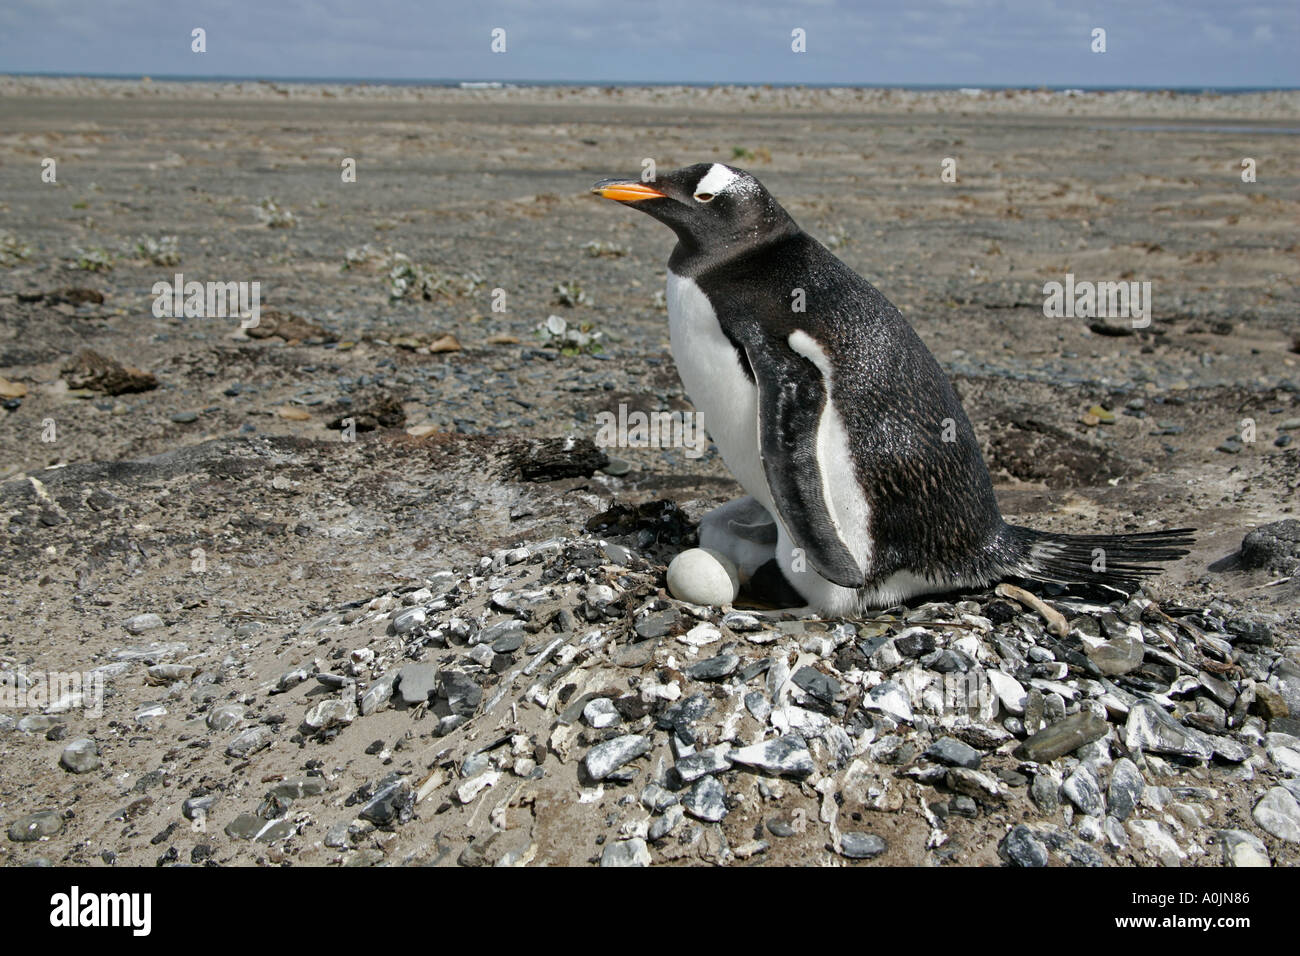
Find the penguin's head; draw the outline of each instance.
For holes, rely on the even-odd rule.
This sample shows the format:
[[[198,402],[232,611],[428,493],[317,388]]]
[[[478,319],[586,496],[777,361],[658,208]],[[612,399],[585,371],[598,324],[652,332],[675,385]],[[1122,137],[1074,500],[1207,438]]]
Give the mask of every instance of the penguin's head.
[[[746,171],[718,163],[699,163],[659,175],[649,181],[610,179],[599,182],[592,187],[592,192],[640,210],[668,225],[687,246],[706,250],[715,245],[733,244],[739,240],[757,240],[794,226],[790,217],[756,178]]]

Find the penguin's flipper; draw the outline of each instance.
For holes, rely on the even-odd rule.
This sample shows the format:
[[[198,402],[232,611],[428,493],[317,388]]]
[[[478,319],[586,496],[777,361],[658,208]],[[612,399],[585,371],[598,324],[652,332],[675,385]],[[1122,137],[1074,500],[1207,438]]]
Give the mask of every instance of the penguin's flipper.
[[[854,555],[861,552],[863,542],[845,541],[846,530],[836,516],[844,513],[835,497],[858,489],[836,488],[837,471],[848,459],[848,448],[835,449],[835,435],[827,435],[829,420],[838,421],[838,416],[827,416],[829,395],[822,375],[810,374],[806,362],[794,353],[768,347],[759,353],[746,349],[758,388],[758,435],[761,460],[776,509],[795,547],[801,549],[811,567],[825,579],[848,589],[864,586],[866,570]],[[823,452],[844,456],[844,462],[823,462]]]

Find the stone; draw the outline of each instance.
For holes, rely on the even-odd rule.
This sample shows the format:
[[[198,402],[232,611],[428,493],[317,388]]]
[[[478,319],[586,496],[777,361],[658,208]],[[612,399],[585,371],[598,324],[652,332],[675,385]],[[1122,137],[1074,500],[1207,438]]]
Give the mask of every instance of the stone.
[[[405,822],[410,818],[415,796],[408,783],[403,779],[382,786],[363,807],[358,816],[380,828],[396,822]]]
[[[1047,867],[1049,858],[1047,849],[1030,828],[1023,824],[1018,824],[1011,829],[998,846],[998,855],[1012,865],[1022,867]]]
[[[924,751],[924,756],[933,761],[949,766],[962,767],[970,769],[979,769],[981,762],[981,756],[978,751],[953,737],[943,737],[934,742]]]
[[[718,627],[707,622],[703,622],[693,627],[684,634],[677,637],[678,641],[691,647],[702,647],[719,641],[723,635]]]
[[[629,762],[649,752],[652,745],[649,737],[642,735],[623,735],[601,743],[592,748],[583,759],[584,766],[589,777],[594,781],[601,781]]]
[[[142,613],[132,616],[123,622],[123,627],[130,633],[135,635],[163,626],[163,621],[157,613]]]
[[[367,716],[381,710],[391,699],[394,692],[397,675],[392,673],[382,676],[373,682],[361,696],[359,708],[361,716]]]
[[[757,769],[769,774],[801,777],[814,773],[815,767],[807,743],[803,737],[791,734],[729,751],[728,757],[731,762]]]
[[[1271,863],[1266,847],[1259,838],[1245,831],[1234,829],[1223,829],[1216,832],[1223,854],[1223,863],[1228,866],[1239,867],[1270,867]]]
[[[676,607],[671,607],[663,610],[653,611],[635,620],[633,629],[638,638],[642,640],[653,640],[664,636],[671,632],[679,623],[681,615]]]
[[[1158,705],[1150,701],[1142,700],[1131,707],[1125,729],[1125,744],[1129,750],[1140,749],[1146,752],[1194,757],[1208,760],[1214,753],[1213,741],[1206,733],[1178,723]]]
[[[830,706],[841,692],[841,686],[838,681],[819,670],[810,666],[805,666],[794,672],[791,678],[792,682],[811,697],[824,706]]]
[[[1128,829],[1135,848],[1146,851],[1156,858],[1163,866],[1178,867],[1187,855],[1158,821],[1137,819],[1128,821]]]
[[[739,592],[739,579],[736,567],[725,555],[708,549],[694,548],[679,553],[671,562],[667,570],[667,584],[669,592],[677,599],[693,604],[708,606],[722,606],[733,602]]]
[[[351,724],[357,717],[357,708],[353,695],[340,699],[324,699],[315,704],[307,711],[303,722],[308,728],[318,731]]]
[[[233,727],[245,718],[246,709],[243,704],[231,702],[215,706],[209,712],[206,718],[206,724],[209,729],[216,731],[223,731]]]
[[[766,695],[761,691],[753,691],[746,694],[744,698],[744,705],[753,717],[761,723],[766,723],[772,711],[772,706]]]
[[[239,758],[244,758],[252,755],[271,745],[274,734],[271,728],[265,725],[257,725],[241,733],[229,742],[226,749],[228,755]]]
[[[902,722],[911,723],[914,717],[907,691],[900,685],[892,680],[883,682],[872,688],[862,700],[861,707],[870,710],[878,710]]]
[[[985,672],[995,694],[1004,710],[1013,715],[1019,715],[1024,714],[1027,692],[1020,682],[1000,671],[991,669]]]
[[[612,726],[620,722],[622,718],[610,698],[598,697],[588,702],[582,710],[582,719],[591,727],[600,729]]]
[[[732,762],[729,758],[730,745],[725,743],[718,746],[684,756],[677,761],[674,768],[683,783],[690,783],[706,775],[724,772],[730,768]]]
[[[851,859],[871,859],[885,852],[887,845],[883,838],[875,834],[855,832],[842,832],[839,844],[839,852],[844,856]]]
[[[685,795],[682,799],[681,804],[686,812],[705,822],[720,822],[728,813],[725,801],[725,788],[714,776],[705,776],[698,780]]]
[[[398,610],[392,617],[391,624],[393,633],[399,635],[406,635],[416,628],[425,624],[427,620],[427,615],[424,609],[420,607],[412,607]]]
[[[652,841],[659,841],[672,833],[685,817],[685,810],[681,805],[676,803],[665,808],[663,815],[653,820],[648,828],[648,838]]]
[[[1293,794],[1284,787],[1277,786],[1270,788],[1256,804],[1252,812],[1255,822],[1264,830],[1276,838],[1291,843],[1300,843],[1300,805]]]
[[[1107,722],[1086,709],[1082,710],[1038,731],[1016,748],[1015,755],[1022,759],[1040,763],[1049,762],[1073,752],[1086,744],[1104,737],[1110,728]]]
[[[398,670],[393,687],[393,692],[404,705],[413,706],[427,702],[434,693],[438,685],[439,669],[434,662],[412,662],[404,665]]]
[[[1133,628],[1138,631],[1137,635],[1129,634],[1109,640],[1084,639],[1083,645],[1086,656],[1104,676],[1119,676],[1130,673],[1141,665],[1146,651],[1145,645],[1140,638],[1140,630]]]
[[[453,716],[472,717],[482,700],[483,693],[482,688],[467,675],[462,672],[453,670],[439,672],[437,693],[440,698],[445,698]]]
[[[686,676],[694,680],[719,680],[728,676],[734,672],[740,661],[739,655],[727,652],[695,663],[685,669]]]
[[[1105,811],[1099,784],[1093,771],[1085,764],[1081,763],[1066,779],[1062,788],[1063,795],[1081,812],[1088,816],[1101,817]]]
[[[14,821],[8,829],[8,837],[13,842],[35,842],[44,837],[54,836],[61,832],[65,821],[62,815],[55,811],[39,811],[22,817]]]
[[[1108,793],[1108,799],[1110,814],[1121,822],[1125,821],[1136,809],[1145,789],[1145,782],[1139,769],[1134,762],[1127,758],[1121,758],[1114,763]]]
[[[67,770],[76,774],[82,774],[91,772],[102,766],[102,762],[96,741],[88,737],[82,737],[70,741],[63,751],[59,763]]]
[[[643,867],[651,865],[652,860],[645,840],[638,838],[612,842],[606,845],[602,854],[600,863],[600,867]]]

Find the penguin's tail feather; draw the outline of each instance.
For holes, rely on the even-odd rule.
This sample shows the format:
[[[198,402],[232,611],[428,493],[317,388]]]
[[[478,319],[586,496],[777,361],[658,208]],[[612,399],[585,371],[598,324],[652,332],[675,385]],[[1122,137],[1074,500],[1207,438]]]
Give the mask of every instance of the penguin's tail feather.
[[[1007,573],[1032,581],[1067,586],[1093,587],[1130,593],[1137,590],[1145,578],[1161,573],[1161,564],[1184,557],[1194,542],[1194,529],[1181,529],[1125,534],[1082,535],[1049,533],[1007,524],[999,536],[1004,551],[1009,557]]]

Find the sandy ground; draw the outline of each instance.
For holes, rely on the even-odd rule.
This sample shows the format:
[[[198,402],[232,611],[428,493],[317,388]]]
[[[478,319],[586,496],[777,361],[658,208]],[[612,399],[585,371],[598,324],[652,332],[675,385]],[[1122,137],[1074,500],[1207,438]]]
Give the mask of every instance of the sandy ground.
[[[4,611],[0,658],[9,668],[85,671],[149,641],[186,645],[165,659],[224,669],[221,698],[254,704],[265,725],[296,724],[313,699],[310,681],[267,696],[281,674],[355,647],[383,648],[390,605],[373,597],[420,586],[437,570],[465,574],[494,550],[574,534],[612,503],[672,499],[694,516],[738,492],[715,453],[695,461],[678,450],[609,449],[633,464],[629,474],[523,483],[507,464],[534,438],[596,435],[596,413],[617,408],[689,409],[672,366],[660,298],[671,236],[656,223],[587,194],[595,179],[710,160],[751,167],[801,224],[895,301],[952,376],[989,459],[1005,514],[1035,527],[1082,532],[1195,526],[1196,549],[1149,589],[1161,601],[1201,606],[1223,599],[1270,616],[1281,643],[1297,641],[1297,585],[1226,563],[1250,527],[1295,515],[1300,447],[1275,444],[1300,415],[1296,224],[1300,219],[1296,93],[1232,97],[759,90],[400,90],[0,80],[0,374],[8,390],[0,447]],[[66,815],[60,834],[40,843],[0,842],[2,862],[152,863],[174,845],[183,862],[200,841],[222,862],[341,860],[321,839],[361,780],[377,781],[404,748],[420,781],[447,764],[447,746],[403,710],[384,710],[322,744],[282,742],[248,761],[225,756],[187,686],[154,686],[143,662],[115,677],[102,719],[71,712],[65,734],[0,732],[3,823],[42,809]],[[267,338],[229,318],[156,318],[151,286],[180,272],[188,279],[261,283],[262,308],[307,319]],[[238,842],[219,831],[270,785],[324,766],[335,808],[284,845]],[[601,853],[589,832],[609,807],[572,802],[572,760],[528,795],[532,861],[577,864]],[[1152,323],[1130,335],[1098,334],[1091,319],[1044,317],[1043,284],[1075,279],[1151,282]],[[393,861],[454,862],[481,819],[452,799],[447,812],[375,840],[370,852]],[[65,370],[84,348],[156,376],[156,388],[114,395],[77,385]],[[600,333],[601,354],[560,355],[536,331],[551,313]],[[401,423],[344,441],[329,422],[387,399]],[[80,776],[59,768],[60,736],[98,738],[105,767]],[[976,820],[954,862],[989,863],[1006,819]],[[389,295],[393,252],[430,275],[430,297]],[[207,833],[180,817],[179,802],[206,785],[224,794]],[[896,862],[928,862],[923,833],[894,816]],[[829,855],[812,836],[759,860],[814,863]],[[163,626],[132,636],[122,622],[149,611]],[[266,197],[294,223],[273,228],[256,207]],[[178,262],[136,245],[174,235]],[[736,812],[728,838],[741,845],[757,820]],[[136,721],[140,706],[168,700],[166,717]],[[1082,420],[1093,405],[1115,413],[1113,425]],[[356,159],[356,182],[340,181],[343,159]],[[56,160],[57,182],[41,182],[44,158]],[[648,553],[652,579],[672,551]],[[945,158],[956,159],[956,182],[940,178]],[[1241,181],[1245,157],[1254,160],[1257,182]]]

